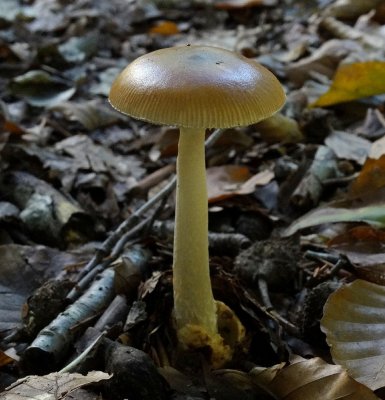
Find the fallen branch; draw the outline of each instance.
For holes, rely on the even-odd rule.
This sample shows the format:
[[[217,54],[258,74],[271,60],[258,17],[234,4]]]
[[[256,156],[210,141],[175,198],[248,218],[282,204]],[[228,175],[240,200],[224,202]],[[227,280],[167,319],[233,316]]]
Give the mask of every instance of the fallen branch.
[[[21,366],[24,371],[30,371],[44,373],[52,369],[65,357],[79,330],[84,327],[85,322],[91,320],[100,314],[110,303],[114,297],[114,270],[108,269],[101,274],[99,279],[74,303],[61,313],[46,327],[41,331],[30,346],[26,349],[21,360]]]

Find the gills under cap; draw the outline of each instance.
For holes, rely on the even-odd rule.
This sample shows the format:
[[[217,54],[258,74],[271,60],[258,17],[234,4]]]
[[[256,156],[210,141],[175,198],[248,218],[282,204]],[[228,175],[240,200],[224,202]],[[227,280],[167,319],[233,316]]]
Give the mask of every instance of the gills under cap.
[[[255,61],[227,50],[208,46],[189,46],[168,48],[155,51],[139,57],[125,68],[113,83],[109,96],[110,104],[119,111],[135,118],[159,124],[198,128],[222,128],[248,125],[269,117],[280,109],[286,100],[282,86],[273,74]]]

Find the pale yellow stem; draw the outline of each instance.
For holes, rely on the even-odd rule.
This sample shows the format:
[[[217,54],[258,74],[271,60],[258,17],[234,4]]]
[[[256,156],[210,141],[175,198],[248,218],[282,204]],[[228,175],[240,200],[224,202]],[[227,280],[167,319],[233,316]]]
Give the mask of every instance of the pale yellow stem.
[[[173,283],[174,291],[174,309],[176,322],[178,331],[188,325],[201,326],[208,335],[215,335],[217,331],[216,305],[212,293],[209,269],[208,238],[208,205],[205,164],[205,149],[204,145],[205,131],[200,129],[181,128],[178,151],[177,170],[176,209],[175,222],[174,245]]]

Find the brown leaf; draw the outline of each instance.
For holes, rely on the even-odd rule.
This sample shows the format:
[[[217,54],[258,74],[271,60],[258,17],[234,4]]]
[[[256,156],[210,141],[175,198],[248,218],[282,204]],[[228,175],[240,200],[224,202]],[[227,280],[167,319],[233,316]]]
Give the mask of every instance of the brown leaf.
[[[339,288],[329,298],[324,307],[324,315],[321,321],[322,330],[326,334],[334,362],[339,364],[346,368],[352,377],[374,390],[385,386],[385,372],[384,368],[385,358],[385,287],[361,280],[357,280],[352,283]]]
[[[358,177],[354,181],[350,187],[349,192],[351,196],[355,196],[364,193],[372,192],[376,190],[385,186],[385,154],[378,159],[367,159]]]
[[[238,195],[246,195],[254,192],[257,185],[265,185],[271,181],[274,177],[273,172],[266,170],[252,176],[248,168],[244,166],[230,165],[223,165],[225,166],[212,167],[207,169],[207,179],[208,197],[209,203],[213,203]]]
[[[78,373],[60,373],[56,372],[43,376],[28,376],[19,380],[7,388],[4,392],[0,394],[0,399],[3,400],[43,399],[48,400],[57,400],[65,397],[76,389],[99,381],[110,379],[112,375],[99,371],[92,371],[85,376]]]
[[[276,399],[281,400],[302,400],[306,399],[317,400],[340,400],[344,399],[349,400],[371,400],[378,399],[373,392],[350,377],[346,371],[340,366],[328,364],[319,358],[314,358],[307,360],[297,356],[288,366],[282,367],[283,364],[269,368],[263,369],[256,368],[249,373],[256,384],[266,388],[269,392],[274,394]]]
[[[0,350],[0,367],[4,366],[11,363],[15,361],[15,360],[7,355],[7,354]]]
[[[360,278],[379,284],[385,284],[385,233],[381,230],[376,229],[367,225],[357,226],[335,237],[329,242],[329,246],[334,250],[341,254],[345,255],[356,268],[356,275]]]

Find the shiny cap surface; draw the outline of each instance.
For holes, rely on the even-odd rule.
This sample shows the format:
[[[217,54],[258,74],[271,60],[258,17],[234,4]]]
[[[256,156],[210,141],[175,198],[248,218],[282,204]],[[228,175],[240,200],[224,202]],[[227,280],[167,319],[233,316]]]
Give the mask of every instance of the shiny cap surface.
[[[109,101],[118,111],[136,118],[158,124],[181,126],[193,128],[221,128],[248,125],[269,117],[280,109],[286,100],[282,86],[272,73],[257,62],[227,50],[208,46],[184,46],[163,49],[152,52],[140,57],[127,66],[115,80],[110,90]]]

